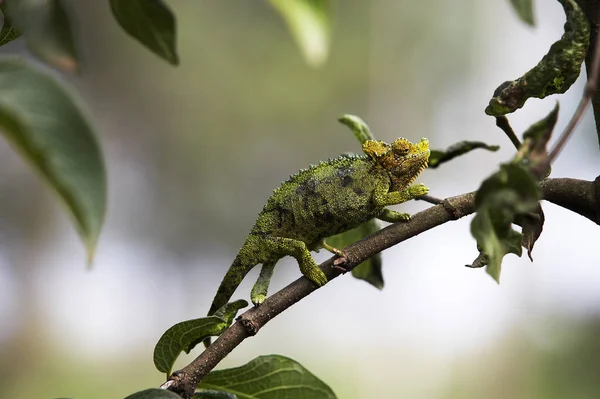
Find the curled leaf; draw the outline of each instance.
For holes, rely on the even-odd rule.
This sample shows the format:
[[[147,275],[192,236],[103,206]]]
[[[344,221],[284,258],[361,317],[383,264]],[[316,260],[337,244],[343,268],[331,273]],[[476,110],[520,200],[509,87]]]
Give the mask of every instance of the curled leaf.
[[[522,245],[527,251],[528,256],[532,262],[533,261],[532,252],[534,245],[540,236],[542,232],[545,219],[544,213],[540,204],[538,204],[535,210],[528,214],[523,215],[515,221],[522,226]]]
[[[182,351],[188,353],[199,343],[205,339],[213,336],[217,336],[224,332],[232,323],[238,311],[249,304],[244,300],[240,300],[227,304],[221,308],[212,316],[180,322],[171,327],[164,333],[156,344],[153,357],[155,366],[159,371],[164,372],[169,375],[175,361]]]
[[[354,115],[346,114],[338,118],[339,122],[349,127],[361,144],[369,140],[375,140],[375,139],[368,126],[360,117]]]
[[[291,398],[314,399],[336,399],[335,394],[326,384],[297,362],[289,358],[277,355],[259,356],[242,367],[214,371],[209,374],[198,384],[199,394],[204,390],[223,391],[233,393],[239,398],[266,399]]]
[[[523,135],[524,140],[522,146],[517,153],[516,161],[526,162],[528,166],[538,180],[548,176],[550,172],[550,162],[547,150],[547,144],[550,139],[558,117],[559,106],[557,102],[555,107],[546,117],[530,126]]]
[[[566,22],[564,26],[565,31],[561,39],[553,44],[549,51],[537,65],[517,80],[504,82],[496,90],[485,111],[489,115],[498,116],[513,112],[522,107],[528,98],[543,98],[547,96],[566,92],[579,76],[581,65],[584,61],[590,38],[590,31],[587,18],[575,0],[558,0],[562,5],[566,14]]]
[[[467,153],[475,149],[485,149],[493,152],[497,151],[500,147],[496,145],[489,145],[485,143],[477,141],[461,141],[449,147],[445,150],[431,150],[429,161],[429,168],[437,168],[442,163],[447,162],[457,157]]]

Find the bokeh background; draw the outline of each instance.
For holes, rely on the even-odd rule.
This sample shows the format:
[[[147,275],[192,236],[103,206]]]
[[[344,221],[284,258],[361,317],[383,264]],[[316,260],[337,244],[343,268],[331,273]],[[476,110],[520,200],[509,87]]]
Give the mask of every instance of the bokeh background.
[[[309,164],[360,148],[351,133],[335,119],[344,112],[362,116],[381,140],[429,138],[433,148],[443,148],[465,138],[503,146],[498,153],[474,152],[421,176],[435,197],[447,197],[472,190],[514,152],[509,141],[483,111],[497,84],[516,78],[537,63],[562,32],[564,14],[558,1],[537,0],[535,29],[519,22],[508,1],[336,1],[331,55],[323,69],[308,68],[280,18],[264,1],[169,1],[178,19],[180,66],[174,69],[129,38],[111,17],[107,1],[81,2],[68,1],[76,21],[85,67],[81,75],[63,77],[84,99],[98,129],[108,166],[110,207],[92,271],[86,270],[84,249],[58,201],[3,139],[0,145],[0,397],[15,399],[65,397],[115,399],[165,381],[152,365],[153,345],[173,323],[205,315],[217,286],[269,195],[288,175]],[[447,224],[384,252],[385,288],[382,292],[349,276],[338,279],[291,308],[234,351],[219,367],[239,366],[261,354],[277,353],[296,359],[331,386],[340,398],[600,398],[600,251],[600,229],[590,221],[551,204],[545,204],[546,225],[533,253],[535,262],[509,255],[504,260],[501,286],[482,271],[463,267],[478,255],[467,218]],[[600,156],[590,111],[553,167],[553,176],[595,179],[600,169]],[[558,97],[532,101],[509,119],[518,133],[550,111]],[[562,131],[582,93],[582,78],[561,100],[557,131]],[[276,268],[272,292],[301,275],[294,261],[286,259]],[[256,270],[235,295],[247,299]],[[25,52],[20,41],[0,49],[1,53]],[[411,202],[401,208],[413,213],[429,205]],[[200,348],[177,362],[181,367],[199,353]]]

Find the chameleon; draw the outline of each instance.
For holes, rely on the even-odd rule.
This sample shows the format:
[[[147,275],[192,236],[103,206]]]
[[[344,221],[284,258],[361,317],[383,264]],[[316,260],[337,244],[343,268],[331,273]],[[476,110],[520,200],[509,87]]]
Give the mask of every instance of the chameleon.
[[[273,192],[258,217],[243,245],[219,286],[208,314],[213,315],[217,310],[228,302],[243,279],[256,265],[263,264],[259,276],[249,296],[255,305],[260,305],[266,298],[270,279],[277,261],[286,256],[292,256],[297,260],[301,273],[319,287],[326,284],[328,279],[309,253],[323,248],[343,258],[344,252],[327,244],[325,238],[353,229],[374,218],[393,223],[410,220],[410,215],[385,208],[429,193],[424,184],[413,184],[419,174],[427,167],[430,153],[428,140],[424,138],[415,144],[403,138],[399,138],[390,144],[374,140],[365,140],[362,145],[363,155],[343,155],[304,169],[292,176]]]

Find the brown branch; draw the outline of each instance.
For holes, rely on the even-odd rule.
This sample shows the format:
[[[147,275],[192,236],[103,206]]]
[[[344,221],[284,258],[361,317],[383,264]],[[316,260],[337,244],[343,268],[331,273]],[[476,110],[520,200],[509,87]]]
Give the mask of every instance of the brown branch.
[[[191,398],[198,384],[219,362],[245,339],[256,334],[267,322],[319,288],[306,278],[302,277],[266,299],[264,303],[247,311],[211,345],[186,367],[173,373],[168,381],[161,387],[179,393],[183,398]],[[372,235],[344,248],[347,261],[344,268],[351,270],[357,265],[374,255],[388,248],[447,222],[458,219],[475,212],[475,191],[443,200],[438,204],[414,215],[410,222],[393,224]],[[540,184],[543,190],[545,199],[585,216],[596,223],[600,222],[600,177],[594,182],[571,179],[547,179]],[[341,274],[339,268],[333,267],[335,256],[320,265],[330,281]]]
[[[443,200],[440,199],[436,197],[434,197],[430,195],[421,195],[423,196],[416,197],[415,200],[419,200],[427,202],[432,204],[435,205],[441,204]]]

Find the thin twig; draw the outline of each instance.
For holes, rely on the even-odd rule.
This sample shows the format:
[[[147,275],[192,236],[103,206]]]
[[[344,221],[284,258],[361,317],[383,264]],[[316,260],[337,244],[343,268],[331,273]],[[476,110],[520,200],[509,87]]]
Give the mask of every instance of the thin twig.
[[[517,150],[521,148],[521,143],[519,139],[510,125],[508,120],[506,116],[496,116],[496,125],[505,132],[505,133],[511,141]]]
[[[267,299],[264,303],[247,311],[208,348],[186,367],[173,373],[167,382],[161,387],[175,392],[187,399],[192,397],[198,383],[226,356],[244,340],[253,335],[272,319],[319,288],[303,276]],[[388,248],[447,222],[463,217],[475,211],[475,193],[468,193],[447,199],[440,204],[413,215],[411,222],[393,224],[368,237],[348,246],[343,250],[348,261],[344,268],[350,270],[368,258]],[[546,199],[589,218],[597,223],[600,223],[600,196],[596,196],[596,182],[568,179],[545,179],[540,185]],[[339,276],[342,272],[333,266],[334,256],[320,265],[329,281]]]
[[[416,200],[420,200],[436,205],[440,204],[444,200],[428,195],[423,195],[415,198]]]
[[[593,97],[598,86],[598,75],[600,68],[600,30],[595,40],[594,56],[591,71],[588,72],[588,77],[586,86],[581,100],[573,116],[565,128],[556,144],[549,155],[549,160],[551,164],[554,161],[572,134],[576,126],[580,120],[589,103]]]

